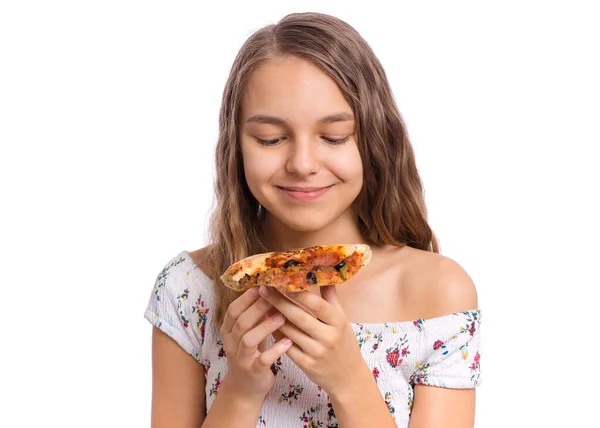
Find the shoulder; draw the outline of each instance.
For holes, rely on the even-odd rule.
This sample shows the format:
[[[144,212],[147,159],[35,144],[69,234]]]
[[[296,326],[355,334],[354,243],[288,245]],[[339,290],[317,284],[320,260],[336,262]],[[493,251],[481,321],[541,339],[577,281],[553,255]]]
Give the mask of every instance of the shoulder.
[[[195,253],[183,250],[169,260],[162,268],[158,274],[155,282],[154,293],[159,301],[164,294],[169,295],[170,299],[186,299],[190,292],[195,293],[201,291],[207,292],[211,289],[210,285],[211,281],[204,271],[199,267]]]
[[[413,302],[419,302],[419,312],[423,314],[422,318],[433,318],[445,315],[474,309],[478,307],[478,298],[475,284],[470,276],[460,264],[452,258],[436,253],[415,249],[411,249],[407,286]]]
[[[209,267],[210,263],[209,259],[210,255],[210,247],[207,246],[193,251],[188,252],[190,258],[195,267],[199,270],[206,276],[212,280],[211,270]]]

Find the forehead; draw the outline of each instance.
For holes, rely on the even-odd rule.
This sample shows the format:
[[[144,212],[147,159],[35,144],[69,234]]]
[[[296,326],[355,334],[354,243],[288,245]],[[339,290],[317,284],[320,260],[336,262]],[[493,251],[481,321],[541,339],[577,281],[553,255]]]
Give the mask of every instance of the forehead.
[[[307,61],[292,57],[284,57],[265,61],[254,71],[246,87],[242,102],[242,115],[244,123],[248,117],[258,114],[274,115],[289,123],[302,124],[316,122],[323,117],[335,113],[346,112],[352,114],[352,110],[335,81],[315,65]]]

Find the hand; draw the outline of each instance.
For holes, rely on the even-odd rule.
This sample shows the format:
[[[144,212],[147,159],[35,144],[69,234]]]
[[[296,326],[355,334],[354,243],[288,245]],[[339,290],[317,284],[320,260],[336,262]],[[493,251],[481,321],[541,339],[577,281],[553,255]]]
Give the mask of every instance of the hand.
[[[257,289],[253,287],[247,291],[230,305],[226,311],[220,332],[227,358],[228,370],[223,380],[223,386],[227,383],[229,392],[245,400],[263,402],[265,397],[274,385],[274,376],[270,369],[271,365],[289,349],[292,343],[287,338],[283,338],[267,350],[259,351],[259,345],[266,343],[267,337],[283,324],[286,320],[277,312],[270,317],[266,316],[272,305],[258,295]]]
[[[284,315],[287,321],[272,335],[277,338],[283,334],[292,340],[293,345],[287,352],[288,357],[315,383],[321,386],[333,397],[353,387],[356,376],[370,372],[362,356],[353,330],[343,312],[334,286],[321,287],[322,297],[309,292],[289,293],[283,294],[276,289],[262,286],[259,291],[263,298]],[[302,305],[305,309],[297,305]]]

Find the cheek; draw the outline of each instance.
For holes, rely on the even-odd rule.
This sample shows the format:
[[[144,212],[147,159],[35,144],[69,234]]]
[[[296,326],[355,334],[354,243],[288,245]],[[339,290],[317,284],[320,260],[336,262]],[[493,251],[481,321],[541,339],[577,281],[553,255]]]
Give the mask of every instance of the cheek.
[[[267,182],[277,169],[278,168],[276,159],[272,159],[265,153],[258,150],[244,150],[242,153],[244,172],[246,180],[251,191],[256,192],[262,183]]]
[[[355,183],[362,183],[363,171],[362,161],[358,149],[355,147],[352,149],[339,154],[333,158],[332,169],[338,177],[347,182]]]

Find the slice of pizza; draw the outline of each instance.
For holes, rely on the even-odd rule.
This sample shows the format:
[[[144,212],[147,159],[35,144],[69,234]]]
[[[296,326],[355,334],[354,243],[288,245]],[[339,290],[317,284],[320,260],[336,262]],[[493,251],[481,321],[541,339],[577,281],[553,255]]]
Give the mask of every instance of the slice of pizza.
[[[263,285],[277,288],[283,291],[302,291],[311,286],[324,286],[342,283],[350,279],[369,263],[371,258],[371,248],[365,244],[347,244],[345,245],[327,245],[296,249],[282,252],[274,252],[259,254],[247,257],[235,263],[228,268],[221,277],[224,284],[231,289],[242,292],[250,288]]]

